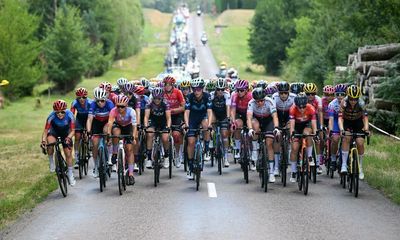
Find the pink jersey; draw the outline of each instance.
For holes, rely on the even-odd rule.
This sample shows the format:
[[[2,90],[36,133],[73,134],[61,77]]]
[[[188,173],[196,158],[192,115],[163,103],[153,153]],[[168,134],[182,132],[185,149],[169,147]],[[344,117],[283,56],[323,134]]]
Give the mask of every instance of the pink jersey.
[[[136,125],[136,114],[135,110],[130,107],[127,107],[124,115],[122,115],[118,112],[118,108],[116,107],[115,107],[111,110],[110,115],[111,118],[112,116],[115,120],[113,121],[115,122],[119,125],[124,127],[130,125],[130,124],[135,125]]]
[[[231,100],[231,108],[235,108],[237,113],[239,113],[245,115],[246,115],[248,104],[252,98],[252,96],[251,92],[249,92],[244,96],[241,98],[240,98],[238,93],[236,92],[235,91],[232,95]]]

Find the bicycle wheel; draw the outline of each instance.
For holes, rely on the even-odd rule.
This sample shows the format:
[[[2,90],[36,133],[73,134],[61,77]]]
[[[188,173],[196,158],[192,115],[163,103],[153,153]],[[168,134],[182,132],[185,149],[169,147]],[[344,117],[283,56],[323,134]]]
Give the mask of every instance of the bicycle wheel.
[[[217,136],[218,138],[216,140],[216,149],[215,147],[216,153],[216,157],[218,165],[218,171],[219,175],[222,175],[222,166],[223,154],[222,145],[220,141],[219,136]]]
[[[288,146],[286,140],[284,140],[282,145],[281,162],[281,182],[283,183],[283,187],[287,186],[286,185],[287,177],[287,172],[288,152]]]
[[[308,193],[309,179],[308,175],[310,174],[309,170],[310,168],[309,163],[309,159],[303,155],[303,171],[304,176],[303,187],[303,191],[304,195],[307,195]]]
[[[354,195],[357,199],[358,195],[359,189],[359,156],[357,150],[353,151],[353,164],[352,168],[353,176],[353,191]]]
[[[248,184],[249,180],[248,176],[249,166],[249,158],[248,145],[246,140],[245,139],[242,143],[241,150],[241,160],[242,158],[241,165],[244,176],[244,179],[247,184]]]
[[[314,161],[314,166],[310,168],[311,170],[312,180],[314,184],[316,184],[317,174],[317,165],[316,152],[315,143],[313,140],[313,146],[312,157]]]
[[[67,185],[67,181],[66,168],[63,157],[59,151],[57,151],[56,154],[56,169],[57,178],[61,192],[64,197],[66,197],[68,192]]]
[[[202,148],[200,144],[196,144],[195,155],[195,162],[194,167],[195,171],[196,185],[196,191],[198,191],[199,190],[201,174],[202,155]]]
[[[143,138],[143,133],[140,132],[139,135],[139,155],[138,153],[139,159],[136,161],[138,161],[139,175],[142,175],[142,173],[144,170],[144,155],[146,151],[145,146],[145,142]]]
[[[157,144],[156,144],[153,149],[153,153],[154,169],[154,186],[157,187],[158,182],[159,184],[160,165],[160,152],[161,150],[159,145]]]
[[[262,169],[263,173],[264,181],[263,179],[264,185],[264,192],[267,192],[269,179],[269,169],[268,164],[269,166],[267,153],[266,149],[265,144],[263,144],[262,153],[263,159],[262,157],[263,171]]]
[[[83,167],[85,176],[86,176],[88,171],[89,165],[88,167],[90,157],[89,146],[88,142],[85,142],[84,144],[84,148],[85,150],[84,151],[85,155]]]
[[[119,149],[118,153],[118,157],[117,166],[118,164],[117,170],[118,182],[119,194],[121,195],[123,194],[124,186],[123,187],[124,175],[123,158],[122,149]]]
[[[306,154],[305,148],[300,151],[302,151],[301,155],[300,152],[297,157],[298,161],[297,162],[297,179],[298,187],[299,191],[302,191],[304,178],[303,169],[303,158],[304,154]]]
[[[82,179],[83,172],[83,168],[84,162],[83,160],[85,156],[84,152],[84,148],[83,139],[80,139],[78,147],[78,156],[79,164],[78,169],[79,175],[79,179]]]
[[[99,153],[98,172],[99,176],[100,192],[103,192],[103,187],[105,187],[105,180],[106,176],[105,167],[105,161],[104,146],[100,146],[102,147],[99,147]]]
[[[185,136],[184,143],[183,153],[184,155],[184,171],[187,172],[188,170],[188,159],[187,146],[188,148],[187,144],[187,140]]]
[[[169,157],[168,155],[169,159],[169,179],[173,178],[172,177],[172,168],[174,156],[174,151],[175,147],[173,143],[172,136],[171,138],[169,148]]]

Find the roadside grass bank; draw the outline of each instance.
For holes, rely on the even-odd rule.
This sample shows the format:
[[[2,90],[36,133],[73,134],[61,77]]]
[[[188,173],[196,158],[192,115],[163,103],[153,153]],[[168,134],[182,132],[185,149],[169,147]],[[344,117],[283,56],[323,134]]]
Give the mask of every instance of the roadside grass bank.
[[[46,118],[51,111],[54,100],[61,98],[67,101],[69,107],[74,98],[74,92],[63,95],[38,95],[52,85],[46,83],[35,87],[34,93],[37,97],[26,97],[15,102],[8,102],[5,109],[0,109],[0,144],[1,148],[0,155],[0,207],[0,230],[19,217],[24,212],[31,209],[38,203],[45,199],[48,194],[58,188],[58,184],[54,174],[49,173],[47,156],[43,155],[39,146]],[[90,98],[92,95],[92,89],[102,81],[108,81],[114,84],[119,77],[125,77],[130,80],[145,77],[149,78],[154,77],[163,70],[163,61],[166,48],[149,46],[144,47],[140,53],[132,57],[115,62],[110,70],[102,76],[84,80],[78,85],[88,89]],[[146,22],[144,37],[146,43],[155,34],[161,36],[159,41],[167,42],[171,18],[171,14],[164,14],[154,10],[144,9]],[[163,23],[163,25],[158,24],[156,20]],[[154,19],[148,23],[147,19]]]
[[[249,28],[251,19],[254,14],[254,10],[227,10],[217,17],[213,17],[209,15],[204,15],[204,26],[209,40],[208,44],[209,44],[218,64],[222,61],[225,61],[229,67],[235,67],[239,72],[239,77],[250,81],[263,79],[269,81],[278,81],[279,77],[266,75],[264,67],[252,64],[249,58],[250,52],[247,41],[249,37]],[[228,26],[221,29],[218,35],[215,29],[214,25],[223,25]]]

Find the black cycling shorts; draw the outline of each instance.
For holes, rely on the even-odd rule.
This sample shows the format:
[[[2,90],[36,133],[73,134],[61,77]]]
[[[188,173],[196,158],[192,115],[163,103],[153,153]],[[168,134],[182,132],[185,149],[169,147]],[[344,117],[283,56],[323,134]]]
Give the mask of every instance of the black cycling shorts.
[[[109,121],[104,121],[102,122],[96,119],[93,119],[91,133],[94,134],[103,134],[103,131],[104,127],[108,122]]]
[[[361,118],[354,120],[348,120],[344,119],[343,122],[343,126],[346,131],[349,131],[353,133],[363,133],[362,128],[363,130],[364,126],[363,119]],[[365,138],[364,136],[363,138]]]
[[[256,118],[258,117],[254,118],[257,119],[259,123],[261,131],[262,132],[272,132],[274,130],[274,126],[272,117],[260,118]]]
[[[122,126],[115,122],[114,121],[112,128],[112,129],[117,128],[119,128],[121,131],[121,135],[131,135],[132,137],[133,133],[133,129],[132,124],[130,124],[126,126]],[[127,144],[131,144],[133,143],[132,138],[125,138],[125,143]]]
[[[295,134],[303,134],[305,128],[311,128],[311,121],[306,121],[308,122],[296,123],[295,124]]]

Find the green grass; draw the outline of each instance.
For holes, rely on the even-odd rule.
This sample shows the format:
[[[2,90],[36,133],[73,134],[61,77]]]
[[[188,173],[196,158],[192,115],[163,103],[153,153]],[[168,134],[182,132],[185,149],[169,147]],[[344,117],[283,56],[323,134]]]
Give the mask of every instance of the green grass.
[[[366,145],[366,149],[365,158],[363,166],[366,181],[372,186],[382,191],[388,198],[392,199],[395,203],[400,204],[400,142],[396,141],[391,138],[379,135],[373,135],[369,146]]]
[[[27,97],[15,102],[9,102],[4,109],[0,109],[0,144],[1,148],[0,155],[0,206],[0,230],[16,219],[21,213],[32,208],[41,201],[51,192],[58,188],[57,181],[54,174],[48,172],[48,158],[42,154],[39,146],[46,118],[52,110],[52,102],[60,98],[66,100],[69,107],[74,97],[74,92],[63,95],[39,96],[38,94],[52,85],[47,83],[35,87],[34,93],[35,97]],[[109,71],[100,77],[83,80],[79,85],[88,88],[91,96],[91,90],[103,81],[109,81],[114,84],[119,77],[125,77],[129,79],[138,79],[143,76],[149,78],[155,76],[163,70],[163,61],[166,48],[150,46],[143,48],[141,52],[135,56],[115,62]],[[145,32],[159,32],[161,36],[168,36],[171,15],[151,10],[144,10],[146,19],[155,19],[166,24],[154,26],[155,22],[146,24]],[[40,100],[41,106],[37,106],[36,100]]]
[[[205,16],[205,26],[211,49],[217,62],[225,61],[229,67],[235,67],[239,72],[239,77],[250,81],[263,79],[269,81],[278,81],[277,77],[266,75],[264,67],[252,64],[249,58],[250,52],[247,41],[249,37],[249,29],[250,21],[253,11],[244,11],[236,10],[234,11],[225,11],[222,15],[217,18],[208,16]],[[214,28],[215,24],[220,24],[227,25],[227,28],[222,28],[220,34],[217,34]],[[240,21],[236,19],[244,19],[244,21]]]

